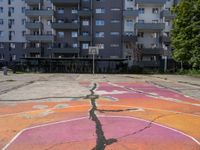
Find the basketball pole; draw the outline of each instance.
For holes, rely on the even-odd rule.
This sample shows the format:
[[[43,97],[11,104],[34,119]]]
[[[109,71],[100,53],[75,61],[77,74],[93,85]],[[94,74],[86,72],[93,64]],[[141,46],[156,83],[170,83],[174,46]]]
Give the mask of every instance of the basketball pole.
[[[93,52],[93,76],[95,73],[95,54]]]

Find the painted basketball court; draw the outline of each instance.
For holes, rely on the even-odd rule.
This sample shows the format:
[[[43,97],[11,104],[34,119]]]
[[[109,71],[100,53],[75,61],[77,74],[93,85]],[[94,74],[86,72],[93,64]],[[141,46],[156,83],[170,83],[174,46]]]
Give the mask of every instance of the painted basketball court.
[[[117,81],[102,80],[102,81],[97,80],[89,81],[90,80],[77,80],[80,87],[88,89],[88,93],[82,97],[67,98],[61,101],[41,101],[19,102],[2,104],[0,108],[0,146],[2,150],[24,150],[28,149],[35,150],[102,150],[104,149],[109,150],[151,150],[200,150],[200,102],[198,98],[192,98],[171,89],[156,85],[154,83],[141,80]]]

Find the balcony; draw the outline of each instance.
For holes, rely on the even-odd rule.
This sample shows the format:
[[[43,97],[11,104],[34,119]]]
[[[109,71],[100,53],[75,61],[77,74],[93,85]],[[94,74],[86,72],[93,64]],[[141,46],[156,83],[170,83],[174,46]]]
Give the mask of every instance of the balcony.
[[[158,61],[142,61],[140,62],[133,62],[134,67],[135,66],[146,67],[159,67],[160,66],[160,62]]]
[[[136,23],[135,26],[136,29],[141,30],[163,30],[165,28],[165,24],[163,23]]]
[[[65,53],[72,54],[79,53],[80,52],[80,48],[66,47],[62,48],[54,48],[52,49],[52,53]]]
[[[35,47],[27,47],[26,50],[27,53],[41,53],[41,48]]]
[[[139,15],[139,11],[137,10],[124,10],[123,12],[123,16],[128,17],[137,17]]]
[[[59,30],[63,29],[61,30],[65,29],[63,30],[72,30],[80,28],[80,24],[78,23],[72,23],[74,22],[68,23],[63,23],[65,22],[61,23],[54,22],[53,24],[52,22],[52,28]]]
[[[26,35],[26,39],[27,41],[36,42],[42,42],[46,43],[47,41],[47,43],[55,41],[54,40],[54,36],[52,35]]]
[[[25,0],[25,4],[26,3],[29,5],[39,5],[39,3],[43,3],[43,0]]]
[[[44,25],[40,22],[26,22],[26,28],[30,29],[34,29],[32,30],[37,29],[41,29],[43,26]]]
[[[68,5],[76,5],[80,3],[80,0],[51,0],[51,1],[53,4],[58,6],[59,4],[59,6]]]
[[[92,11],[90,10],[79,10],[78,13],[79,16],[82,17],[91,17],[92,15]]]
[[[167,19],[174,19],[175,18],[175,14],[174,14],[168,10],[165,10],[161,11],[161,15],[160,13],[161,18],[165,17]]]
[[[50,16],[50,17],[54,15],[54,11],[52,10],[26,10],[25,13],[25,15],[31,17],[44,16]]]
[[[147,4],[158,5],[164,5],[166,2],[166,0],[136,0],[136,4],[142,4],[143,5]]]
[[[170,43],[170,36],[160,36],[160,42],[166,43]]]
[[[133,34],[128,34],[124,33],[123,36],[123,41],[126,42],[137,42],[137,36]]]
[[[92,41],[92,37],[88,35],[89,36],[85,36],[81,35],[78,37],[78,39],[81,43],[83,41],[84,42],[88,42]]]
[[[162,55],[163,53],[163,49],[161,48],[143,48],[142,51],[142,55]]]

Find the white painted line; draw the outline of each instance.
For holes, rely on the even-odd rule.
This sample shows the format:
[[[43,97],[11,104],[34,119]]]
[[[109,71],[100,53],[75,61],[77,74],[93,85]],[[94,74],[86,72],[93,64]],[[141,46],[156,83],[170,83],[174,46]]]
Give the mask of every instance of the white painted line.
[[[88,117],[83,117],[79,118],[67,120],[51,123],[43,124],[44,125],[39,125],[32,127],[26,128],[22,130],[7,144],[2,148],[2,150],[6,150],[20,135],[24,132],[28,130],[34,129],[47,126],[54,125],[62,123],[70,122],[75,121],[86,119],[88,119]],[[161,125],[157,123],[152,122],[152,124],[154,124],[161,127],[168,129],[183,135],[191,139],[192,140],[200,146],[200,142],[193,137],[182,132],[172,128]],[[133,119],[149,123],[149,122],[151,122],[146,120],[133,117],[125,116],[100,116],[102,115],[98,116],[98,117],[103,118],[122,118]]]
[[[24,132],[28,130],[35,129],[36,128],[43,127],[47,126],[52,125],[63,123],[74,121],[80,120],[88,118],[89,117],[81,117],[83,118],[78,118],[74,119],[61,121],[57,122],[44,124],[42,125],[38,125],[33,127],[29,127],[22,130],[14,136],[14,138],[7,144],[2,148],[2,150],[6,150],[20,135]]]
[[[191,139],[200,146],[200,142],[196,139],[193,137],[182,132],[177,130],[163,125],[156,123],[153,122],[151,123],[161,127],[168,129],[183,135]],[[146,120],[133,117],[125,116],[104,116],[102,117],[106,117],[110,118],[108,117],[117,118],[127,118],[132,119],[130,118],[137,120],[143,121],[148,123],[151,122]]]
[[[131,91],[143,94],[148,97],[159,99],[169,101],[167,102],[171,102],[185,104],[196,106],[200,106],[200,104],[198,103],[194,103],[181,100],[173,98],[167,97],[156,95],[154,95],[150,93],[144,91],[131,88],[127,89],[126,88],[125,86],[113,83],[108,82],[110,83],[107,84],[111,84],[109,85],[122,88],[126,91],[130,91],[129,92]],[[173,92],[180,95],[180,93],[176,93],[175,91],[170,91]],[[194,101],[196,101],[195,98]],[[184,96],[183,93],[182,95]],[[161,88],[160,86],[159,88]]]

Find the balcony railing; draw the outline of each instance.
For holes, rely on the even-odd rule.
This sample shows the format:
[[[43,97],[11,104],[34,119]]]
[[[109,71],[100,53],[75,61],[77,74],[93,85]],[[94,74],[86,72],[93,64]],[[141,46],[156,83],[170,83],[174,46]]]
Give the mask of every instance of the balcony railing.
[[[137,42],[137,36],[135,34],[131,34],[125,33],[123,35],[123,41],[126,42]]]
[[[78,23],[70,22],[72,23],[66,22],[68,23],[63,22],[59,23],[55,22],[53,23],[52,24],[52,28],[57,29],[61,29],[72,30],[80,28],[80,24]]]
[[[32,17],[37,16],[35,17],[40,16],[53,16],[54,15],[54,11],[52,10],[48,10],[42,9],[44,10],[26,10],[25,13],[26,16],[34,16]]]
[[[88,42],[92,41],[92,37],[88,35],[88,36],[79,35],[78,40],[81,41]]]
[[[55,5],[72,5],[80,3],[80,0],[51,0],[51,2]]]
[[[51,51],[53,53],[67,53],[72,54],[79,53],[80,52],[80,48],[78,47],[67,46],[61,47],[54,46]]]
[[[142,48],[142,55],[162,55],[163,53],[163,48]]]
[[[27,41],[38,42],[53,42],[54,40],[54,35],[26,35],[26,37]]]
[[[31,29],[41,29],[43,26],[44,25],[40,22],[26,22],[26,28]]]
[[[135,26],[136,29],[147,30],[163,30],[165,28],[165,24],[163,23],[136,23]]]
[[[168,10],[165,10],[161,11],[161,15],[160,13],[161,18],[165,17],[167,19],[174,19],[175,18],[175,14],[174,14]]]
[[[139,15],[139,11],[137,10],[124,10],[123,12],[123,16],[128,17],[137,17]]]
[[[92,16],[92,11],[90,10],[79,10],[78,13],[79,16],[82,17],[88,17]]]
[[[42,48],[38,47],[27,47],[26,50],[27,53],[41,53]]]
[[[164,5],[166,2],[166,0],[136,0],[136,4],[150,4],[157,5],[155,4],[160,5]]]
[[[133,65],[143,67],[159,67],[160,66],[160,62],[158,61],[143,61],[139,62],[133,62]]]
[[[160,36],[160,42],[169,43],[170,43],[170,36]]]
[[[43,3],[43,0],[25,0],[25,4],[26,3],[29,5],[39,5],[39,3]]]

